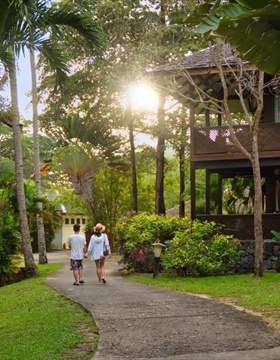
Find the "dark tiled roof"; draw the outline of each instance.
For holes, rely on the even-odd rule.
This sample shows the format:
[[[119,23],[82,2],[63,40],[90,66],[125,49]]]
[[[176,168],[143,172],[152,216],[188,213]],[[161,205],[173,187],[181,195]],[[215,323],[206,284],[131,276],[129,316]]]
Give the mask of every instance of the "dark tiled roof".
[[[211,46],[207,48],[186,56],[180,60],[176,62],[159,66],[153,69],[152,72],[167,72],[179,70],[183,68],[187,70],[215,68],[216,67],[215,52],[215,46]],[[225,44],[222,48],[222,59],[223,57],[222,65],[237,65],[241,60],[235,56],[230,46]],[[244,64],[248,63],[243,61],[243,65]]]

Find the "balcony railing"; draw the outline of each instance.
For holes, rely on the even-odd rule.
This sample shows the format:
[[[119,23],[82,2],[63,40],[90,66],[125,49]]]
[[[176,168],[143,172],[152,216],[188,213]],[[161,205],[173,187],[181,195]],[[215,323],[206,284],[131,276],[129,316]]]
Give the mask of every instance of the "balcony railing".
[[[238,159],[243,159],[246,157],[233,142],[231,138],[229,128],[227,127],[212,127],[210,128],[194,128],[192,132],[191,146],[192,154],[192,160],[195,161],[221,160]],[[267,158],[280,157],[280,124],[271,123],[261,124],[259,135],[259,150],[260,158]],[[240,142],[247,150],[251,150],[250,130],[248,125],[239,125],[234,127],[235,133]]]

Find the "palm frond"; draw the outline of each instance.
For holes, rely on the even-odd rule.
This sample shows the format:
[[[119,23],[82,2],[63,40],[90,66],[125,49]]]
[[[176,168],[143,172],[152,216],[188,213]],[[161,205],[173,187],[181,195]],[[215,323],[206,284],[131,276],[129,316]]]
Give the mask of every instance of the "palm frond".
[[[12,63],[12,58],[10,53],[6,47],[2,46],[0,46],[0,61],[4,66],[5,68],[9,68],[9,67]]]
[[[56,85],[62,86],[65,81],[67,74],[69,71],[68,67],[64,60],[64,58],[61,53],[57,46],[50,41],[46,39],[43,43],[38,50],[39,50],[44,57],[45,57],[49,64],[51,68],[51,69],[55,71],[56,79]]]
[[[71,28],[77,31],[86,41],[88,46],[97,50],[101,50],[103,48],[105,40],[105,36],[103,32],[99,26],[93,22],[92,18],[89,17],[76,9],[74,9],[68,5],[57,7],[59,6],[52,6],[47,12],[41,20],[47,25],[56,26],[66,26]]]
[[[58,48],[50,39],[50,34],[56,32],[58,39],[63,39],[65,27],[69,27],[77,31],[86,42],[87,46],[91,49],[95,49],[95,52],[100,51],[104,43],[104,34],[100,28],[91,18],[71,5],[54,5],[46,0],[2,0],[5,12],[5,16],[0,16],[0,20],[3,19],[3,24],[0,23],[0,61],[5,64],[9,64],[9,54],[7,50],[11,45],[14,49],[17,56],[20,52],[24,52],[26,47],[35,50],[41,51],[48,61],[51,67],[56,73],[57,83],[62,84],[65,79],[68,69]]]

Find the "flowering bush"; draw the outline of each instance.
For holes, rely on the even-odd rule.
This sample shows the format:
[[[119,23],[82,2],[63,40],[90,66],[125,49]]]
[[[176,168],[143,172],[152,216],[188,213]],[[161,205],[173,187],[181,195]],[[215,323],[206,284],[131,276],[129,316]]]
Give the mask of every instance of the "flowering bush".
[[[153,253],[152,244],[158,240],[167,245],[166,251],[164,252],[162,261],[164,269],[168,271],[175,271],[180,275],[195,274],[199,275],[224,273],[232,269],[239,254],[237,241],[231,237],[220,233],[221,227],[213,222],[208,222],[192,221],[188,218],[181,219],[175,217],[140,214],[129,219],[117,226],[117,231],[121,246],[123,262],[127,264],[129,268],[135,271],[151,272],[153,268]]]
[[[154,215],[138,214],[117,225],[117,233],[120,244],[121,244],[122,260],[131,268],[138,271],[152,271],[153,257],[153,253],[152,244],[158,240],[163,243],[166,243],[174,237],[176,230],[186,228],[190,225],[190,219],[180,219],[175,217]]]

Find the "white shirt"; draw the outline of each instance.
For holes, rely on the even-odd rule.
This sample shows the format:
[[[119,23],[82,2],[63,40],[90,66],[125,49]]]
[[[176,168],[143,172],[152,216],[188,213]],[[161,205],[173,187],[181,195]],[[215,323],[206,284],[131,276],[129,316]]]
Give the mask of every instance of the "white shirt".
[[[86,243],[85,239],[82,235],[78,234],[74,234],[68,237],[68,244],[71,249],[71,253],[70,258],[74,260],[79,260],[83,259],[84,255],[84,254],[83,250]]]
[[[90,240],[90,241],[88,249],[88,253],[90,256],[92,260],[98,260],[102,257],[104,257],[104,252],[105,248],[109,251],[109,255],[111,253],[110,248],[109,242],[108,238],[106,234],[100,234],[100,236],[93,234]]]

